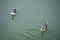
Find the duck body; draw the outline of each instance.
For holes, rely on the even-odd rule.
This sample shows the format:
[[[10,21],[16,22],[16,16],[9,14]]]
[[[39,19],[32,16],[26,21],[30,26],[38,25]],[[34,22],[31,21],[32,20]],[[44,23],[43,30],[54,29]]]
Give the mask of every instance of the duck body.
[[[48,23],[44,23],[46,24],[42,25],[41,30],[41,32],[46,32],[47,31]]]
[[[41,27],[41,32],[45,32],[46,31],[45,27]]]
[[[15,16],[16,14],[17,13],[11,12],[11,16]]]
[[[13,8],[12,13],[11,11],[11,16],[15,16],[16,14],[16,8]]]

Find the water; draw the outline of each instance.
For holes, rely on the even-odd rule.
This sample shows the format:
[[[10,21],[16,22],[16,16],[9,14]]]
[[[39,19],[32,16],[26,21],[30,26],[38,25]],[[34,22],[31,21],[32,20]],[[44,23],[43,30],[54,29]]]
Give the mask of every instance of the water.
[[[0,0],[0,40],[60,40],[60,30],[59,32],[60,28],[60,14],[59,10],[60,6],[59,8],[59,3],[60,1],[58,0],[7,0],[3,1],[5,0]],[[45,32],[44,37],[41,36],[41,31],[40,30],[41,26],[46,22],[48,22],[48,30],[49,31]],[[11,15],[10,17],[11,10],[14,8],[18,9],[17,10],[16,17],[15,15],[14,20],[11,20]]]

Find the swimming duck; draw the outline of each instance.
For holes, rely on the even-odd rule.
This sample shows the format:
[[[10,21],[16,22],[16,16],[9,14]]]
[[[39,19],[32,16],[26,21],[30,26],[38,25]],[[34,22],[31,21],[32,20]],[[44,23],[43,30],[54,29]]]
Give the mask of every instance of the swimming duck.
[[[12,13],[11,11],[11,16],[15,16],[16,14],[16,8],[13,8]]]
[[[16,15],[16,8],[13,8],[13,9],[10,15],[12,16],[12,20],[14,20],[14,16]]]
[[[45,23],[46,24],[42,25],[41,30],[41,32],[46,32],[47,31],[48,23],[49,22]]]

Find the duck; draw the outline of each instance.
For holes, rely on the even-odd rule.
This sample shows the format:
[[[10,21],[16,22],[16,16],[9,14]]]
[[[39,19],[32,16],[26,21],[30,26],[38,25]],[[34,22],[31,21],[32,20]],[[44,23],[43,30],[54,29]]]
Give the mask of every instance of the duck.
[[[16,8],[13,8],[13,9],[10,15],[13,16],[17,15],[16,14]]]
[[[45,23],[46,24],[42,25],[41,30],[41,32],[46,32],[47,31],[48,23],[49,22]]]

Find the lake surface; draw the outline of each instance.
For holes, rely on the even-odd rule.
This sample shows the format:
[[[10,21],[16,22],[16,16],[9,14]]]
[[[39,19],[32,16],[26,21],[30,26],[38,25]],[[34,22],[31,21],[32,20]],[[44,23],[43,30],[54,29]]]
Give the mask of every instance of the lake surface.
[[[60,1],[58,0],[0,0],[0,40],[60,40]],[[46,22],[48,22],[48,28],[47,33],[46,31],[43,38],[41,35],[41,31],[40,30],[41,26]],[[17,9],[16,13],[16,17],[15,15],[14,20],[11,20],[11,16],[10,15],[11,11],[14,7],[15,8]]]

